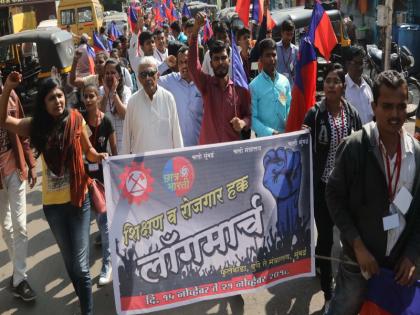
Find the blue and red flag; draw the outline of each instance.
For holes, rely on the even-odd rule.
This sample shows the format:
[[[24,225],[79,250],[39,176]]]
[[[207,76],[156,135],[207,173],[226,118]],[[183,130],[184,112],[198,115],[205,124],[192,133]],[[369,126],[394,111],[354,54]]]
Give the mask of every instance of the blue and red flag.
[[[122,34],[121,33],[116,26],[116,23],[113,21],[112,21],[108,28],[108,38],[112,41],[114,41],[118,39]]]
[[[238,0],[236,4],[235,10],[238,14],[239,17],[243,22],[246,28],[249,24],[249,14],[251,7],[251,3],[252,5],[251,18],[259,24],[261,24],[263,17],[263,13],[264,7],[263,0]],[[276,25],[274,21],[271,16],[270,10],[267,10],[267,29],[273,29]]]
[[[174,5],[172,9],[171,12],[172,10],[172,15],[174,20],[178,20],[182,18],[181,17],[178,11]]]
[[[331,52],[337,44],[337,39],[333,28],[330,20],[327,14],[318,0],[314,3],[314,8],[312,14],[311,22],[308,33],[314,46],[318,49],[319,53],[327,60],[330,60]]]
[[[243,88],[248,90],[249,88],[246,74],[242,63],[240,54],[233,32],[232,33],[232,52],[231,56],[232,60],[232,76],[231,78],[234,84],[235,85]]]
[[[307,111],[315,104],[317,70],[317,59],[316,52],[309,37],[305,36],[302,40],[300,45],[296,69],[296,76],[292,91],[292,98],[290,110],[287,121],[286,128],[286,132],[301,130],[303,121]]]
[[[368,291],[366,299],[359,314],[362,315],[416,315],[420,314],[420,281],[418,281],[412,286],[408,287],[399,285],[394,281],[395,274],[393,271],[385,269],[381,269],[379,274],[370,279],[368,283]]]
[[[110,49],[106,47],[105,47],[101,40],[100,39],[96,31],[94,32],[93,33],[93,48],[95,52],[95,53],[101,51],[107,51]]]
[[[182,16],[185,16],[189,18],[192,18],[192,15],[188,7],[186,2],[185,1],[182,9]]]
[[[132,33],[133,32],[135,28],[138,21],[138,18],[141,13],[141,8],[136,6],[130,5],[128,9],[127,16],[128,14],[128,24],[130,25],[130,29]]]
[[[206,44],[208,42],[213,35],[213,31],[208,18],[207,20],[206,18],[206,22],[204,26],[203,33],[203,40]]]
[[[331,52],[338,42],[328,16],[320,3],[316,0],[313,11],[308,35],[303,38],[299,51],[296,69],[296,76],[292,92],[292,101],[286,127],[286,132],[296,131],[301,129],[303,121],[307,111],[315,104],[317,69],[317,63],[315,47],[318,48],[319,52],[323,55],[325,59],[329,60]]]
[[[170,21],[168,22],[173,22],[175,20],[175,16],[174,18],[172,8],[168,7],[166,4],[162,3],[163,11],[164,9],[165,13],[166,18]]]
[[[89,68],[90,74],[95,74],[95,60],[94,62],[96,55],[94,50],[89,44],[85,44],[87,45],[87,53],[89,65]]]

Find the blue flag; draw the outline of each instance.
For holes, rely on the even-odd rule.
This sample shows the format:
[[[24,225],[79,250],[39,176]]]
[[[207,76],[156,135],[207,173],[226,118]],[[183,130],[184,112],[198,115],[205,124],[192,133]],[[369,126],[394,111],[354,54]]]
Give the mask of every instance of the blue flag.
[[[239,50],[236,43],[235,37],[233,31],[232,32],[232,56],[231,54],[232,62],[232,80],[234,84],[235,85],[244,88],[248,90],[249,88],[246,75],[243,66]]]
[[[393,271],[382,268],[379,274],[370,279],[368,283],[368,290],[365,301],[360,311],[360,315],[415,315],[420,314],[420,281],[416,281],[415,284],[409,287],[401,286],[394,281],[395,275]]]
[[[182,16],[185,16],[189,18],[192,18],[192,15],[188,7],[186,2],[185,2],[183,7],[182,10]]]

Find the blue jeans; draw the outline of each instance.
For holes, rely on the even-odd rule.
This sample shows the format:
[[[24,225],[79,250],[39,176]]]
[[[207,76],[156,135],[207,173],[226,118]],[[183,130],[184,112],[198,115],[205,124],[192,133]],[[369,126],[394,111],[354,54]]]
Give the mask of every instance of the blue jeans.
[[[71,280],[80,302],[82,314],[87,315],[93,314],[93,307],[92,284],[89,268],[89,246],[90,224],[90,202],[88,194],[83,203],[82,207],[78,208],[69,203],[53,205],[44,205],[43,208],[45,216],[62,254],[67,272]]]
[[[109,245],[109,238],[108,234],[109,234],[108,228],[107,215],[106,213],[98,214],[98,212],[96,215],[96,219],[99,230],[100,231],[102,247],[102,262],[103,266],[102,268],[103,270],[105,266],[109,267],[110,261],[110,254],[111,256]]]
[[[357,315],[359,312],[367,292],[367,282],[361,274],[359,267],[340,264],[338,273],[336,279],[336,287],[327,315]]]

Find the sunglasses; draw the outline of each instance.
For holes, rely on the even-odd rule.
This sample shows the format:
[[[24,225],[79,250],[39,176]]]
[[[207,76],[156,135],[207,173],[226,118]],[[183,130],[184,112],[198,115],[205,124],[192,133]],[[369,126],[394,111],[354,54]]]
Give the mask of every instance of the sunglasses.
[[[156,75],[157,71],[156,70],[153,70],[149,71],[143,71],[139,73],[139,76],[144,79],[148,77],[154,77]]]

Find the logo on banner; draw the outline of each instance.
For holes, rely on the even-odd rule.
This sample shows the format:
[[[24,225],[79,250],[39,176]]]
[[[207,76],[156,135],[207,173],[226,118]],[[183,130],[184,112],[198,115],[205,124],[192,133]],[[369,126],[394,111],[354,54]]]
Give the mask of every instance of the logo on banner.
[[[194,183],[195,177],[195,171],[193,166],[187,158],[181,157],[175,157],[167,161],[163,170],[163,181],[164,185],[169,191],[174,192],[178,196],[184,195],[190,191]]]
[[[144,163],[140,163],[132,162],[130,166],[126,166],[123,173],[119,176],[121,181],[119,187],[121,189],[124,196],[128,201],[131,204],[135,203],[138,204],[147,200],[150,194],[153,190],[153,185],[154,179],[151,175],[151,170],[144,167]]]

